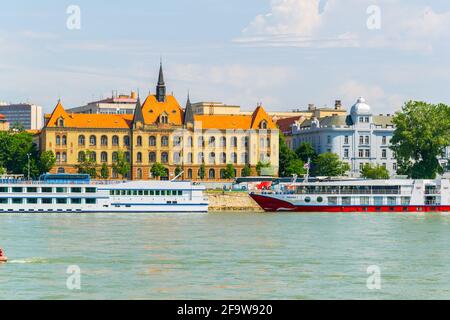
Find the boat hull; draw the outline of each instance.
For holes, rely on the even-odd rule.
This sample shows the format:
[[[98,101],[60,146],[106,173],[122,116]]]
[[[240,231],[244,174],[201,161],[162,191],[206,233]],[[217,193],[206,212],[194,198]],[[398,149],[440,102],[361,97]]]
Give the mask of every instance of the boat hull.
[[[400,205],[391,206],[387,205],[378,206],[370,205],[335,205],[337,206],[329,205],[295,205],[289,202],[266,195],[251,193],[250,195],[253,199],[261,208],[267,212],[450,212],[450,205],[410,205],[406,206]]]

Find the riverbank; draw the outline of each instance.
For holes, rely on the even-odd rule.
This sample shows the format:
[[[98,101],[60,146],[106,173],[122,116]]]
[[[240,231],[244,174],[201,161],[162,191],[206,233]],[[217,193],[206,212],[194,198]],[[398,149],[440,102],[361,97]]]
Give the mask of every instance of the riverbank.
[[[208,190],[206,194],[209,200],[209,211],[212,212],[232,211],[247,212],[263,212],[259,205],[249,196],[247,192],[232,191],[228,191]]]

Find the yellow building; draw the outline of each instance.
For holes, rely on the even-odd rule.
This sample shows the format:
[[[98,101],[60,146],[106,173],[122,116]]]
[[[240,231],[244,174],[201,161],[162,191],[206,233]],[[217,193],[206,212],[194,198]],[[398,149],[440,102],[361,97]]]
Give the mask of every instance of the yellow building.
[[[0,115],[0,131],[8,131],[9,129],[9,124],[6,120],[5,116],[1,114]]]
[[[264,110],[262,106],[258,106],[251,115],[195,115],[189,97],[184,111],[173,95],[167,95],[161,67],[155,95],[149,95],[141,106],[139,98],[133,115],[77,114],[67,114],[62,104],[58,103],[51,115],[46,115],[46,122],[41,134],[40,146],[44,151],[50,150],[55,153],[57,160],[54,172],[75,173],[80,159],[89,149],[92,158],[98,163],[99,171],[102,164],[106,162],[111,178],[118,178],[112,167],[119,151],[124,151],[131,165],[130,179],[152,179],[150,169],[155,162],[162,163],[166,168],[170,177],[174,177],[176,168],[183,170],[183,179],[200,179],[203,171],[205,179],[214,180],[221,179],[227,164],[233,164],[237,177],[242,176],[242,170],[248,164],[256,175],[255,168],[258,162],[270,162],[275,172],[278,172],[278,141],[279,131],[269,115]]]

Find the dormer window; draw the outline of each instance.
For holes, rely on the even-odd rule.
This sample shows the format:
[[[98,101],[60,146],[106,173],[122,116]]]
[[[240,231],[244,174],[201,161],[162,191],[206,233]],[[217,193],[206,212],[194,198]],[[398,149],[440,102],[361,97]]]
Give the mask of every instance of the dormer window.
[[[162,114],[161,116],[160,114],[159,123],[162,124],[168,124],[168,115],[166,114]]]
[[[64,127],[64,119],[63,118],[59,118],[57,122],[57,126],[60,127]]]
[[[267,121],[263,120],[264,121],[261,121],[260,125],[260,129],[267,129],[268,123],[267,125]]]

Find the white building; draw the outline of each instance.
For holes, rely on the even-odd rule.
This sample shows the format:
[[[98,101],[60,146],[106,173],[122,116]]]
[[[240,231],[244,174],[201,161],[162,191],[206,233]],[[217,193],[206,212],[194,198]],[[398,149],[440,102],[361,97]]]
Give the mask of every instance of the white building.
[[[292,127],[292,147],[295,151],[303,142],[309,142],[318,154],[327,152],[331,152],[337,154],[341,160],[348,162],[351,168],[350,176],[358,177],[363,166],[368,163],[375,165],[378,164],[385,166],[392,176],[396,174],[397,164],[392,151],[389,149],[391,136],[393,136],[394,128],[392,121],[393,115],[374,115],[370,107],[363,98],[359,98],[352,107],[349,115],[328,116],[321,118],[315,118],[299,123],[295,123]]]
[[[34,104],[23,103],[21,104],[0,104],[0,114],[4,115],[7,122],[9,122],[10,126],[13,126],[17,124],[21,125],[27,130],[38,130],[42,129],[43,125],[43,118],[42,107]]]
[[[99,114],[134,114],[136,104],[137,100],[137,96],[135,92],[131,92],[131,95],[114,95],[110,98],[103,99],[98,101],[90,102],[86,105],[79,107],[72,108],[67,110],[68,113],[76,113]]]

